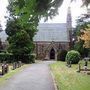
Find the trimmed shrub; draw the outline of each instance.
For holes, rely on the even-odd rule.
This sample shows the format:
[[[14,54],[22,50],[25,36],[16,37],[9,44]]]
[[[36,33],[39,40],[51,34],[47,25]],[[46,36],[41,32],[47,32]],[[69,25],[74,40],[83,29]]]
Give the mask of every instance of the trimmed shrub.
[[[78,64],[78,63],[80,59],[80,53],[78,51],[72,50],[68,52],[66,56],[66,60],[67,64],[70,63],[70,60],[72,64]]]
[[[58,60],[63,61],[65,61],[65,59],[67,52],[66,50],[61,50],[58,54]]]
[[[14,63],[12,62],[22,61],[24,63],[34,63],[35,61],[35,56],[33,55],[28,54],[20,55],[14,55],[10,53],[0,53],[0,61],[1,63],[5,61],[8,63]]]
[[[19,61],[19,60],[22,61],[23,63],[34,63],[35,61],[34,55],[31,55],[31,54],[18,55],[18,58],[16,58],[17,61]],[[17,56],[16,57],[17,57]]]
[[[5,61],[9,63],[13,62],[13,55],[10,53],[0,53],[0,62],[3,63],[1,62]]]

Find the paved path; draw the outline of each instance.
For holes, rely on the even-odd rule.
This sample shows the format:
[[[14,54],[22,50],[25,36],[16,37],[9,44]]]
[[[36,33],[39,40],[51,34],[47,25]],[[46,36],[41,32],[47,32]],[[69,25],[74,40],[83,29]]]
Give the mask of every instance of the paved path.
[[[7,83],[4,87],[0,88],[0,90],[55,90],[54,87],[53,81],[50,73],[50,68],[49,70],[48,64],[53,63],[53,61],[43,61],[45,62],[36,63],[38,64],[33,64],[29,67],[23,70],[23,71],[9,79],[7,82]]]

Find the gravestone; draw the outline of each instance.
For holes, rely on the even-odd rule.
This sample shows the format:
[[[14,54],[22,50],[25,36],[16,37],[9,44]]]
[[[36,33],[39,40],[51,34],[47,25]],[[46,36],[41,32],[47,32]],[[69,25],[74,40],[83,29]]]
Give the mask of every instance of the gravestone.
[[[5,63],[6,64],[2,64],[2,75],[6,74],[7,72],[8,74],[9,69],[9,65]]]
[[[17,67],[17,62],[14,62],[13,65],[13,69],[14,71]]]
[[[79,62],[78,67],[78,71],[76,72],[80,72],[81,70],[81,64]]]

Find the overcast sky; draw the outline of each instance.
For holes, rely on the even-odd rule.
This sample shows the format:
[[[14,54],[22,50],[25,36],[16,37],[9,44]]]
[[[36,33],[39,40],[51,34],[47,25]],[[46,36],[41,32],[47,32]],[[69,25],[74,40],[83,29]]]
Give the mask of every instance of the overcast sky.
[[[59,9],[59,15],[58,15],[51,20],[48,20],[49,23],[65,23],[66,22],[67,10],[68,6],[71,6],[72,18],[73,26],[75,23],[75,21],[78,16],[83,12],[84,12],[84,9],[83,11],[81,7],[82,3],[81,0],[77,0],[77,2],[74,2],[70,4],[70,0],[64,0],[63,4],[62,5]],[[0,22],[2,25],[4,30],[6,21],[4,17],[4,16],[8,14],[6,13],[7,9],[6,8],[8,4],[8,0],[0,0]],[[43,22],[43,20],[40,21]]]

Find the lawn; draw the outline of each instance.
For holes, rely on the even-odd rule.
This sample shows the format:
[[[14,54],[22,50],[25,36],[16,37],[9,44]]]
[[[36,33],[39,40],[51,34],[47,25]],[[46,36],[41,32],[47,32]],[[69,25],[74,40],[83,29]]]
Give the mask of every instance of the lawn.
[[[68,68],[64,62],[61,62],[59,61],[55,63],[50,65],[52,71],[55,77],[56,85],[57,83],[58,90],[90,90],[90,75],[86,75],[85,73],[79,73],[75,72],[78,70],[78,65],[73,65],[72,68]]]

